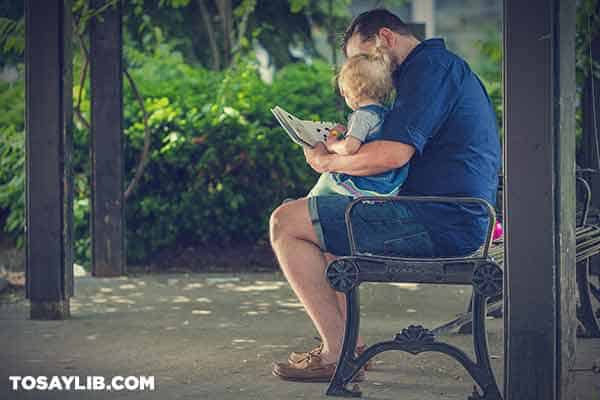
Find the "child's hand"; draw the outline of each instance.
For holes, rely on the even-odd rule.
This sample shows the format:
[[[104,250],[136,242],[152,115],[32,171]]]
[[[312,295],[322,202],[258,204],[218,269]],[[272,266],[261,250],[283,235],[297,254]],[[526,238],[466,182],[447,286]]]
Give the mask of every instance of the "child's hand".
[[[343,135],[346,131],[347,130],[345,126],[340,124],[338,124],[332,128],[329,132],[330,135],[339,136]]]
[[[334,153],[341,155],[351,155],[357,152],[360,147],[361,147],[362,143],[360,140],[354,137],[350,136],[343,137],[339,136],[329,135],[326,142],[326,147],[329,152]]]
[[[334,143],[339,142],[339,141],[342,137],[341,135],[337,135],[333,133],[330,132],[327,137],[326,140],[325,145],[327,149],[331,152],[332,151],[331,148],[334,144]]]

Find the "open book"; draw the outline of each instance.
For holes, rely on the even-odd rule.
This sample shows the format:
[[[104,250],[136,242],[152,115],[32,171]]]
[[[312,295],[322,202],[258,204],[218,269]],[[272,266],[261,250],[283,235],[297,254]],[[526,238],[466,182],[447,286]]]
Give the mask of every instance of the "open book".
[[[313,147],[319,142],[326,141],[329,131],[338,124],[337,123],[331,122],[324,122],[304,120],[300,119],[276,105],[271,111],[277,120],[284,129],[290,138],[296,143],[304,146]]]

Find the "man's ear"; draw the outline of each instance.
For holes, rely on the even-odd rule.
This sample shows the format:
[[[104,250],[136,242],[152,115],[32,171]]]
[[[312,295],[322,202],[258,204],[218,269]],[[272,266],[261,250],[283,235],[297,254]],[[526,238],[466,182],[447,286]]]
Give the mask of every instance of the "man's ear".
[[[376,37],[376,44],[381,45],[387,48],[391,48],[395,47],[396,42],[397,38],[396,37],[396,33],[389,28],[383,27],[379,31]]]

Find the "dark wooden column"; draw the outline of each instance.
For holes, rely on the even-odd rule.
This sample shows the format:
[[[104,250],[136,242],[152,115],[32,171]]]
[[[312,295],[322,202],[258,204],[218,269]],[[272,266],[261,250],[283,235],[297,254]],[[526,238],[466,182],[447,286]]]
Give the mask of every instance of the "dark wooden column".
[[[71,2],[62,0],[27,0],[25,4],[26,26],[26,162],[27,177],[26,192],[27,201],[26,230],[26,261],[27,295],[31,302],[31,319],[63,319],[69,317],[69,299],[73,294],[72,187],[71,161],[72,133],[72,63],[71,40],[72,31]]]
[[[103,12],[101,19],[93,18],[90,22],[91,128],[92,190],[91,227],[93,274],[97,276],[118,276],[125,272],[124,218],[123,147],[122,116],[122,38],[121,3],[116,7],[112,7]],[[97,9],[107,2],[104,0],[90,0],[90,7]]]
[[[506,213],[505,348],[506,353],[505,396],[507,400],[568,400],[575,398],[572,374],[568,371],[574,365],[575,327],[575,237],[574,233],[575,211],[575,73],[574,69],[575,3],[571,0],[505,0],[504,9],[505,145],[505,209]]]

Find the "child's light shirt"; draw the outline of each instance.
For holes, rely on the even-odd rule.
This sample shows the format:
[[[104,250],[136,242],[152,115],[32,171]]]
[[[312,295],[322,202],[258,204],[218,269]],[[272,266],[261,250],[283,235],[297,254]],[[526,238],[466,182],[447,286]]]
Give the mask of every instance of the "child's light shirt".
[[[324,173],[308,196],[339,194],[355,197],[366,196],[390,196],[398,193],[408,174],[408,164],[400,168],[370,176],[355,176],[338,173]],[[381,104],[371,104],[357,109],[349,116],[348,123],[347,136],[351,136],[359,140],[363,143],[368,143],[382,138],[382,125],[389,110]]]

